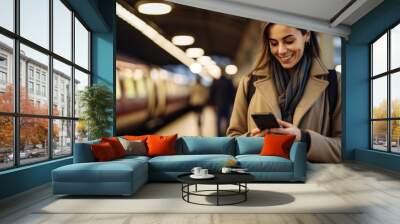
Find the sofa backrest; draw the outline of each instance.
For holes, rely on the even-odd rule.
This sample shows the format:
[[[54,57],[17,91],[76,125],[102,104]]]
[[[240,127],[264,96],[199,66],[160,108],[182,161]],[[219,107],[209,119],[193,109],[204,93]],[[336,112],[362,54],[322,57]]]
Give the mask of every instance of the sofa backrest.
[[[235,155],[235,139],[231,137],[212,137],[190,136],[185,136],[179,138],[176,145],[177,149],[177,154],[186,154],[190,155],[201,154],[218,154]]]
[[[177,139],[176,146],[178,156],[179,155],[186,154],[190,155],[203,154],[223,154],[235,156],[235,155],[252,154],[259,154],[263,146],[264,138],[262,137],[212,137],[190,136],[184,136]],[[75,143],[74,153],[73,158],[74,163],[95,162],[96,160],[91,150],[90,144],[96,144],[100,143],[100,140],[95,140],[79,143]]]
[[[73,159],[73,163],[80,163],[91,162],[95,162],[96,160],[92,151],[91,150],[91,145],[100,143],[100,140],[95,140],[91,141],[88,141],[80,143],[75,143],[74,148]]]
[[[251,154],[259,154],[263,146],[264,140],[264,138],[262,137],[236,137],[236,144],[237,142],[236,149],[236,155]]]

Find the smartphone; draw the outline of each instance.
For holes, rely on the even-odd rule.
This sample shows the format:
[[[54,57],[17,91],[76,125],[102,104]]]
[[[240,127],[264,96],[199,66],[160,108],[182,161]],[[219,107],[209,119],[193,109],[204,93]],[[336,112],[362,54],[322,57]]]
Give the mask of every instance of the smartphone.
[[[269,114],[251,114],[252,118],[256,124],[259,129],[262,130],[274,128],[280,128],[280,126],[277,121],[275,117],[272,113],[267,113]]]

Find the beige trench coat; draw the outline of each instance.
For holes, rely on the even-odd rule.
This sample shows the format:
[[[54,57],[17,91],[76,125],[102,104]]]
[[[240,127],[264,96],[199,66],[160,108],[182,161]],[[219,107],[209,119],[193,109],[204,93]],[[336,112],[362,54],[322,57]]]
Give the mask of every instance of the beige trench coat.
[[[295,110],[293,120],[293,124],[299,128],[306,131],[310,134],[311,140],[308,155],[308,160],[316,162],[327,162],[332,163],[341,161],[341,134],[342,130],[341,123],[341,75],[337,73],[338,82],[337,103],[333,116],[332,127],[330,127],[328,92],[327,87],[329,83],[327,80],[328,70],[323,64],[320,59],[314,59],[310,72],[310,76],[302,97]],[[277,99],[277,94],[272,77],[268,69],[263,69],[243,77],[238,87],[229,127],[227,131],[227,136],[232,136],[249,135],[249,131],[257,127],[251,117],[252,113],[273,113],[275,117],[281,119],[281,114]],[[253,96],[248,106],[246,96],[248,85],[247,84],[251,75],[261,76],[266,78],[261,78],[254,82],[255,91]],[[332,128],[332,136],[327,136]]]

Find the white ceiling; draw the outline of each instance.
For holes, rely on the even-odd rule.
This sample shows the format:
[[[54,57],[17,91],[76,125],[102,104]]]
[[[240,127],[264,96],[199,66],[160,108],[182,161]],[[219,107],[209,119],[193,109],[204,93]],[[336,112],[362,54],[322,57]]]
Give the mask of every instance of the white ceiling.
[[[252,0],[248,1],[238,0],[228,0],[226,1],[238,3],[243,3],[254,6],[269,9],[273,9],[299,15],[317,18],[321,19],[328,20],[334,16],[343,7],[351,0],[300,0]]]
[[[264,21],[277,23],[281,23],[297,27],[331,34],[346,37],[350,34],[350,27],[359,19],[384,1],[382,0],[168,0],[176,3],[200,8],[223,13]],[[339,13],[348,3],[353,3],[334,20],[335,15]]]

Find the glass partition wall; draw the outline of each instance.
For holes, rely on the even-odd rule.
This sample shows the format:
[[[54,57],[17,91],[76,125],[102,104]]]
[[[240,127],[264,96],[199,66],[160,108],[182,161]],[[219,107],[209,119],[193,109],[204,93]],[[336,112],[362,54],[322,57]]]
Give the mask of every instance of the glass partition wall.
[[[79,94],[86,86],[90,85],[91,76],[90,65],[90,33],[87,27],[82,21],[63,0],[0,0],[0,170],[10,169],[24,165],[31,164],[72,155],[74,142],[87,139],[87,133],[85,125],[78,122],[79,116]]]

